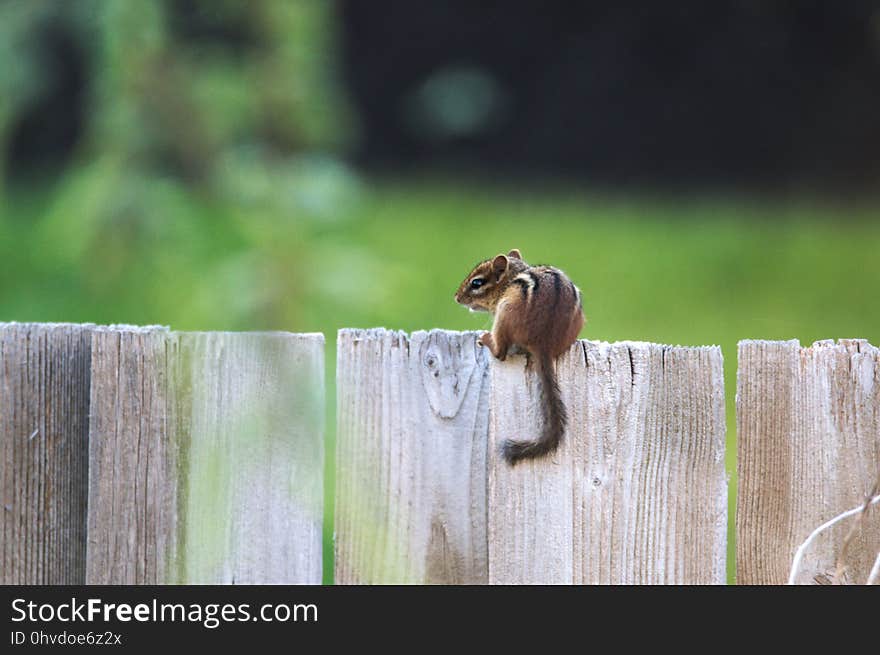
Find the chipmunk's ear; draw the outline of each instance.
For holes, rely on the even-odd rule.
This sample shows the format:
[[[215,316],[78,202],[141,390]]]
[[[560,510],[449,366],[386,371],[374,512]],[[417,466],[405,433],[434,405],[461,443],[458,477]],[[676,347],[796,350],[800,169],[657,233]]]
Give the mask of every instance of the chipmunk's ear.
[[[508,254],[508,258],[513,258],[522,261],[522,257],[520,251],[517,249],[512,249]]]
[[[498,254],[494,259],[492,263],[492,269],[494,273],[498,276],[502,275],[506,270],[508,266],[508,257],[502,254]]]

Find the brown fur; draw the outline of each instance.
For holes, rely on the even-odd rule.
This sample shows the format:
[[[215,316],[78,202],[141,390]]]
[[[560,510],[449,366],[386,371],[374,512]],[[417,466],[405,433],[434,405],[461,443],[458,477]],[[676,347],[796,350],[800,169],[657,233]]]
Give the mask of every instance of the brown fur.
[[[506,256],[502,254],[479,263],[464,280],[455,295],[455,301],[477,311],[486,311],[494,315],[493,331],[482,334],[478,343],[489,348],[493,355],[503,361],[513,346],[529,352],[529,363],[534,365],[541,379],[544,426],[537,441],[508,441],[502,444],[502,454],[512,464],[524,458],[535,457],[555,451],[563,435],[567,419],[565,407],[560,397],[554,369],[555,359],[568,350],[577,337],[584,323],[580,292],[562,271],[548,266],[530,266],[523,261],[518,250],[511,250]],[[472,287],[472,281],[478,278],[484,283],[477,288]]]

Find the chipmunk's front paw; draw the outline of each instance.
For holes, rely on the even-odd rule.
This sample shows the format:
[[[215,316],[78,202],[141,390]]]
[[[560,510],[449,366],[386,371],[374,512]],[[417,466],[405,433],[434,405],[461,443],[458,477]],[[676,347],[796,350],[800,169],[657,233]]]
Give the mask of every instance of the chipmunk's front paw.
[[[491,350],[493,347],[493,340],[491,332],[484,332],[477,341],[479,345],[487,347]]]
[[[489,349],[491,354],[500,361],[504,361],[507,355],[506,351],[502,351],[498,346],[491,332],[485,332],[478,341],[479,344]]]

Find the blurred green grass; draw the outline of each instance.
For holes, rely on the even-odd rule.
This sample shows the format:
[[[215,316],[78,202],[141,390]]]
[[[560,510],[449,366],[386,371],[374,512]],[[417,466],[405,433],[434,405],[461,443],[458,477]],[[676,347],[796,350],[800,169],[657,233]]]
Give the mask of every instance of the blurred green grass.
[[[484,329],[490,325],[488,316],[470,314],[453,302],[452,293],[474,262],[517,246],[530,263],[550,263],[564,269],[583,290],[587,322],[581,337],[599,340],[641,340],[684,345],[719,344],[724,351],[727,399],[730,520],[732,529],[735,503],[735,377],[737,340],[748,338],[813,340],[859,336],[880,344],[880,305],[876,301],[880,275],[880,215],[875,207],[834,208],[802,200],[750,200],[703,196],[671,198],[581,192],[564,186],[524,188],[476,181],[359,179],[333,167],[293,170],[283,183],[242,187],[247,176],[236,175],[214,193],[193,193],[168,178],[126,178],[112,161],[102,161],[80,169],[54,187],[6,198],[0,210],[0,320],[164,324],[180,330],[257,330],[321,331],[327,336],[328,426],[325,520],[325,583],[332,580],[335,333],[341,327]],[[730,582],[734,579],[734,542],[731,528],[728,565]]]

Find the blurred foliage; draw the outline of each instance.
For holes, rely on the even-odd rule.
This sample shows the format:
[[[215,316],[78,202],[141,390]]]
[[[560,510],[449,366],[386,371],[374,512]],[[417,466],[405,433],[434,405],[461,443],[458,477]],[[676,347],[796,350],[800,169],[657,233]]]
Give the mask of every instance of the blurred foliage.
[[[475,261],[519,246],[529,262],[561,266],[584,291],[588,338],[721,345],[727,360],[728,470],[735,473],[735,354],[739,338],[802,339],[861,337],[880,344],[880,305],[875,301],[880,278],[880,222],[875,207],[850,209],[816,206],[805,199],[762,201],[694,196],[677,199],[585,193],[565,186],[524,188],[482,181],[361,178],[338,157],[357,134],[336,80],[332,4],[319,1],[177,2],[155,0],[54,2],[6,0],[0,8],[0,168],[0,260],[0,320],[165,324],[181,330],[256,330],[323,331],[327,337],[328,431],[325,570],[332,571],[334,334],[340,327],[486,329],[489,317],[470,314],[452,301],[454,290]],[[56,178],[17,182],[8,145],[53,80],[36,36],[47,22],[67,30],[85,53],[87,107],[71,161]]]
[[[157,177],[174,177],[204,193],[223,193],[231,168],[244,167],[247,175],[276,173],[304,153],[339,151],[353,139],[353,122],[336,79],[332,4],[318,0],[232,2],[203,0],[140,0],[136,3],[95,0],[62,3],[45,0],[10,0],[0,5],[0,155],[10,165],[9,139],[39,103],[54,103],[56,120],[72,110],[76,89],[67,88],[59,76],[83,77],[85,112],[76,138],[77,161],[106,159],[128,176],[140,176],[148,182]],[[70,54],[72,72],[59,63],[58,58]]]
[[[333,157],[352,138],[352,122],[334,79],[332,4],[318,0],[233,2],[149,0],[122,2],[84,0],[74,3],[14,0],[0,4],[0,155],[8,170],[0,169],[0,179],[17,178],[9,142],[16,129],[27,138],[26,117],[42,104],[73,99],[58,80],[58,42],[71,42],[64,52],[81,53],[86,85],[84,117],[75,146],[73,163],[65,169],[52,196],[45,196],[46,170],[19,186],[0,184],[0,199],[10,205],[19,195],[41,204],[37,223],[17,206],[5,216],[16,228],[33,230],[49,270],[60,280],[78,280],[96,304],[100,295],[129,289],[129,301],[118,308],[126,313],[146,298],[136,291],[151,279],[172,282],[181,268],[204,265],[206,257],[218,256],[206,276],[157,301],[164,308],[186,307],[186,316],[197,322],[211,306],[228,298],[229,324],[240,328],[291,323],[298,302],[279,309],[274,297],[297,298],[302,287],[282,281],[299,279],[303,257],[297,242],[284,244],[284,257],[256,262],[250,254],[231,255],[228,240],[211,238],[227,220],[255,245],[282,244],[276,233],[305,232],[333,220],[338,206],[347,202],[357,184],[353,175]],[[145,264],[131,265],[150,252]]]
[[[273,159],[317,148],[326,149],[340,146],[346,139],[348,124],[344,117],[344,106],[332,81],[330,4],[314,1],[201,2],[171,3],[152,0],[138,3],[100,3],[102,74],[95,90],[101,149],[118,149],[126,156],[148,162],[162,162],[189,179],[209,181],[222,154],[228,159],[240,151],[259,152],[270,165]]]

